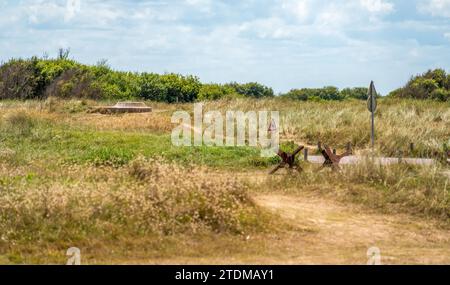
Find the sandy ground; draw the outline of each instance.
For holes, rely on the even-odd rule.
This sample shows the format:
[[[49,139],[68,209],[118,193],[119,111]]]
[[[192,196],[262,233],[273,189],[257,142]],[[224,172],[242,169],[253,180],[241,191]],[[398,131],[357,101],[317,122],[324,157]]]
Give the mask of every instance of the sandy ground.
[[[316,264],[367,264],[369,258],[367,254],[368,248],[377,247],[381,251],[381,264],[450,264],[450,229],[443,227],[436,221],[403,214],[384,214],[360,205],[340,202],[313,192],[293,194],[283,194],[269,193],[259,194],[254,192],[254,200],[260,206],[272,212],[280,217],[280,223],[288,223],[290,229],[280,233],[252,237],[245,243],[235,243],[235,251],[229,251],[221,252],[219,247],[217,252],[207,257],[178,257],[174,259],[168,259],[145,261],[152,263],[175,264]],[[237,174],[238,177],[250,179],[254,183],[262,185],[267,177],[267,173],[263,171]],[[227,248],[227,244],[222,247]]]
[[[309,192],[300,195],[270,194],[255,195],[256,203],[278,215],[281,223],[288,223],[287,230],[277,233],[246,237],[241,239],[220,237],[201,239],[195,242],[189,241],[185,246],[190,249],[173,257],[135,257],[122,261],[114,260],[113,263],[138,264],[294,264],[367,264],[369,259],[367,252],[369,248],[378,247],[381,255],[381,264],[450,264],[450,229],[441,227],[435,222],[405,215],[380,214],[357,205],[345,205],[328,198],[323,198]]]
[[[386,215],[370,212],[366,212],[362,209],[355,206],[341,205],[333,201],[317,197],[304,195],[297,197],[278,195],[264,195],[256,198],[258,204],[275,212],[295,226],[312,230],[315,234],[307,237],[303,240],[308,246],[312,254],[299,255],[296,260],[300,263],[357,263],[362,249],[372,247],[377,247],[381,250],[382,263],[419,264],[437,263],[442,264],[450,264],[450,230],[442,229],[432,222],[422,220],[405,215]]]

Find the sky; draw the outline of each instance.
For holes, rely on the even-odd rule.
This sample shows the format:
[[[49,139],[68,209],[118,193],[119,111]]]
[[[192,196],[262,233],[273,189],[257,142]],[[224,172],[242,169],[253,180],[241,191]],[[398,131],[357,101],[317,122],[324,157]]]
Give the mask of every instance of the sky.
[[[26,0],[18,1],[0,0],[0,61],[6,61],[11,58],[49,55],[55,57],[59,48],[71,48],[70,57],[86,64],[95,64],[105,58],[110,66],[118,70],[155,72],[160,73],[171,72],[196,75],[204,82],[251,82],[256,81],[271,87],[277,92],[286,92],[294,88],[307,88],[329,86],[345,87],[368,86],[370,81],[374,80],[378,91],[384,94],[404,85],[411,76],[439,66],[450,72],[450,0],[207,0],[138,0],[134,1],[118,0],[103,1],[95,0]]]

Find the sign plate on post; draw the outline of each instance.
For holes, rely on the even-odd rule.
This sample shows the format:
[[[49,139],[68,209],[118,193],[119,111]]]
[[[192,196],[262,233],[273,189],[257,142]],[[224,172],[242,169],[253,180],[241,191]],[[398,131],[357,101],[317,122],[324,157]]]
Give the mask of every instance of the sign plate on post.
[[[367,101],[368,109],[371,113],[371,140],[372,150],[374,147],[375,133],[374,118],[374,114],[377,108],[377,102],[376,100],[377,94],[374,83],[372,80],[368,91],[368,99]]]
[[[374,83],[372,81],[369,88],[368,93],[368,99],[367,103],[369,112],[375,113],[374,112],[376,111],[377,107],[377,102],[376,98],[377,94]]]

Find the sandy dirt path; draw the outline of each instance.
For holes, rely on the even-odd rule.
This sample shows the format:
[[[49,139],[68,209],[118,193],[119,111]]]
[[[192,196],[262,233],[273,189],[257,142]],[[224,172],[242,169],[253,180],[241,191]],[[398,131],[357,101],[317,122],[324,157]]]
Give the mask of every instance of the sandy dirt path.
[[[450,264],[450,230],[439,226],[437,222],[400,214],[381,214],[358,205],[344,204],[328,198],[324,198],[313,193],[305,193],[293,195],[268,193],[264,194],[255,193],[254,199],[257,204],[278,215],[280,224],[287,223],[286,229],[279,232],[261,234],[247,237],[225,237],[220,235],[186,241],[178,255],[171,257],[134,257],[131,264],[286,264],[290,265],[319,264],[348,264],[365,265],[368,261],[367,250],[372,247],[379,247],[382,264]],[[128,259],[112,263],[131,263]]]
[[[407,215],[386,215],[373,212],[357,206],[339,204],[337,202],[308,194],[297,196],[292,196],[269,194],[257,196],[256,200],[259,205],[279,215],[296,228],[308,230],[311,234],[299,239],[298,243],[304,243],[304,250],[291,260],[284,260],[288,263],[295,261],[302,263],[320,264],[325,263],[361,264],[364,259],[361,254],[370,247],[377,247],[381,250],[382,263],[407,264],[426,264],[431,263],[450,264],[450,231],[439,227],[434,221],[418,219]]]

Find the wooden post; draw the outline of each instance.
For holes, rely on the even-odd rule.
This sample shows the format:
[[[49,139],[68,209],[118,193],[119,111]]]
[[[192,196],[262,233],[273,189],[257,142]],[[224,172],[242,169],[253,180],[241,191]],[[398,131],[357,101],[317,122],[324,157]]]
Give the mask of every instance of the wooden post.
[[[402,151],[400,150],[397,151],[398,155],[398,163],[402,163]]]
[[[374,117],[374,113],[376,111],[371,112],[371,141],[372,151],[374,150],[375,138],[375,134]]]
[[[335,154],[336,156],[337,152],[336,149],[333,149],[333,154]]]
[[[414,150],[414,143],[410,143],[410,153],[413,154]]]
[[[352,146],[351,142],[348,142],[346,147],[346,151],[349,153],[353,152],[352,151]]]
[[[319,140],[318,145],[319,151],[321,148],[321,142]]]
[[[304,159],[306,163],[308,160],[308,150],[306,147],[304,150]]]

